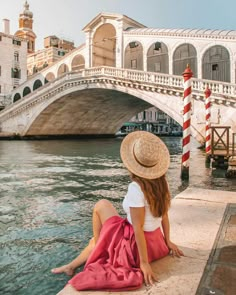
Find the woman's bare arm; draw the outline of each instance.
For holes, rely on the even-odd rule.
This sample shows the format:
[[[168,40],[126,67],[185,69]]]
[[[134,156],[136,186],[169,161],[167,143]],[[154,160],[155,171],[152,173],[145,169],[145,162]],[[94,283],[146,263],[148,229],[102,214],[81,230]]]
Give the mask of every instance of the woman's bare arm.
[[[147,246],[145,237],[143,229],[145,212],[145,208],[144,207],[140,207],[136,208],[137,207],[131,207],[130,210],[131,218],[134,231],[135,235],[136,242],[139,254],[140,262],[140,268],[143,273],[146,285],[153,284],[157,279],[151,268],[151,267],[148,261]]]
[[[162,227],[166,243],[169,241],[170,241],[170,226],[168,214],[167,212],[166,214],[162,216]]]
[[[167,212],[166,214],[162,216],[162,227],[166,243],[169,249],[172,253],[173,256],[175,256],[179,257],[184,255],[182,251],[173,243],[171,242],[170,237],[170,226],[168,214]]]

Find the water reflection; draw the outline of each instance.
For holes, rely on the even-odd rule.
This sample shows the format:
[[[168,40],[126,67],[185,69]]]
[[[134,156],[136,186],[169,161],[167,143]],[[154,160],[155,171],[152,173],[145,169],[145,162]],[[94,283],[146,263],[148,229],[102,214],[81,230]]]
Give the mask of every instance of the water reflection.
[[[115,139],[48,141],[0,141],[0,287],[0,294],[22,295],[55,294],[66,284],[66,277],[62,275],[56,276],[51,274],[49,270],[53,267],[66,262],[74,257],[91,237],[91,213],[95,202],[103,197],[112,201],[121,214],[121,201],[125,193],[129,180],[128,175],[121,163],[119,153],[121,139]],[[205,157],[203,152],[197,148],[198,144],[192,140],[190,175],[190,182],[182,182],[180,178],[181,154],[181,138],[163,138],[169,148],[171,155],[171,165],[167,176],[169,180],[171,193],[174,196],[188,186],[215,189],[236,190],[236,184],[234,180],[225,179],[224,172],[220,174],[205,167]]]

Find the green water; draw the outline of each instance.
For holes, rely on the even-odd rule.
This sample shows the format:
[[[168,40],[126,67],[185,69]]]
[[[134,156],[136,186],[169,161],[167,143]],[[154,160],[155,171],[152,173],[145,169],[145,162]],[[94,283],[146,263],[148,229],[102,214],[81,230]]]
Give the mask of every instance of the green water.
[[[49,272],[51,268],[68,262],[84,247],[91,236],[91,219],[92,209],[97,200],[104,198],[111,200],[122,215],[121,203],[126,191],[129,178],[120,160],[119,151],[121,139],[114,139],[43,141],[0,141],[0,294],[9,295],[37,295],[56,294],[66,283],[68,279],[65,275],[54,275]],[[167,137],[163,139],[169,148],[171,155],[171,164],[168,173],[168,178],[172,195],[174,196],[189,186],[193,187],[236,191],[236,180],[229,180],[224,177],[224,171],[213,171],[205,166],[205,160],[204,153],[197,148],[198,144],[192,140],[189,184],[180,180],[181,152],[181,138]]]

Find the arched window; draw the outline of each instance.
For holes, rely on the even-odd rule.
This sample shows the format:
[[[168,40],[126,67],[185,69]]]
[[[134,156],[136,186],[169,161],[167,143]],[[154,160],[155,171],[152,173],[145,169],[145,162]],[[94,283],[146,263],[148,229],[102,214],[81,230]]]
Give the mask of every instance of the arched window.
[[[15,62],[19,62],[19,53],[20,52],[16,51],[14,53],[14,60]]]
[[[11,77],[15,79],[20,79],[21,77],[21,70],[19,68],[15,67],[13,69],[12,67]]]
[[[181,44],[175,51],[173,57],[173,74],[176,75],[182,75],[187,66],[188,63],[193,73],[194,77],[197,77],[198,73],[197,72],[197,54],[196,50],[194,46],[190,44]]]
[[[230,82],[230,56],[228,50],[224,47],[220,45],[217,45],[210,48],[204,53],[202,63],[202,75],[203,79],[206,79],[219,81],[226,82]]]
[[[125,50],[124,63],[124,67],[130,69],[143,70],[143,47],[141,43],[137,41],[133,41],[128,44]]]
[[[155,42],[155,43],[151,45],[148,51],[147,56],[147,71],[165,73],[169,73],[169,64],[168,51],[167,47],[164,43],[160,42]]]

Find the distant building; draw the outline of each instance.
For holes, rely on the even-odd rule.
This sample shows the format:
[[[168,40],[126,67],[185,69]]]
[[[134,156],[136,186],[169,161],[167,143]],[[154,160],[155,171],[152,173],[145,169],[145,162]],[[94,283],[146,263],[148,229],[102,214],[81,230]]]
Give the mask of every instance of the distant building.
[[[74,42],[69,41],[62,39],[60,39],[56,36],[49,36],[44,39],[44,49],[35,52],[35,45],[36,35],[33,30],[33,13],[29,9],[29,5],[27,1],[25,1],[24,8],[23,12],[19,15],[19,30],[14,35],[23,39],[27,40],[27,53],[28,51],[27,62],[28,76],[29,76],[39,71],[58,60],[68,52],[74,49]]]
[[[140,113],[139,113],[124,124],[123,125],[117,134],[122,134],[124,135],[136,130],[143,130],[148,131],[154,133],[158,135],[173,135],[175,136],[182,135],[182,127],[178,123],[165,113],[158,109],[154,107],[152,107]]]
[[[0,101],[16,87],[18,86],[27,80],[27,40],[14,36],[10,34],[10,21],[7,19],[3,19],[3,32],[0,32],[0,97],[1,95]],[[0,102],[0,107],[2,107]]]
[[[33,14],[29,9],[29,5],[27,1],[25,1],[23,14],[22,12],[19,17],[19,29],[15,34],[15,36],[22,38],[26,40],[27,40],[27,45],[28,53],[34,53],[35,51],[35,45],[36,35],[33,31]]]
[[[39,71],[55,62],[67,53],[75,48],[74,46],[74,42],[69,41],[62,39],[60,39],[56,36],[49,36],[45,38],[44,39],[44,49],[38,51],[34,53],[28,55],[27,60],[28,76],[29,76]]]
[[[74,44],[75,43],[67,40],[61,39],[60,40],[57,36],[53,35],[54,36],[49,36],[45,38],[44,39],[44,48],[48,48],[53,47],[57,48],[62,49],[67,52],[73,50],[75,48]]]

